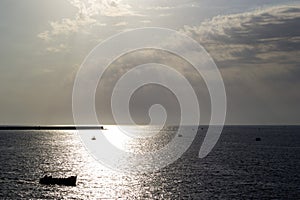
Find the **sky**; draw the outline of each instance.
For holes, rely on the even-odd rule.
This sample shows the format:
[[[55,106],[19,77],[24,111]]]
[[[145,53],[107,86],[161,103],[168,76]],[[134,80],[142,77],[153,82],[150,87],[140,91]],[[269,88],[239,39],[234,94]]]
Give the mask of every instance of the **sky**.
[[[36,0],[19,1],[13,0],[1,0],[0,6],[0,124],[24,124],[28,125],[49,124],[73,124],[72,107],[72,93],[75,76],[83,60],[96,45],[115,34],[136,28],[149,27],[160,27],[173,29],[189,36],[202,45],[214,60],[220,71],[224,81],[227,98],[227,107],[226,124],[300,124],[300,28],[300,1],[278,0],[255,0],[251,1],[241,0],[217,0],[213,1],[203,0],[196,1],[188,0],[155,0],[151,1],[141,0],[46,0],[42,1]],[[184,60],[168,53],[151,50],[142,50],[119,58],[113,63],[104,80],[105,87],[101,88],[101,82],[97,90],[96,101],[97,113],[102,123],[113,123],[110,107],[110,97],[113,86],[126,67],[154,61],[160,63],[177,67],[189,80],[197,95],[201,111],[201,124],[208,124],[210,117],[210,101],[207,89],[201,77],[195,76],[193,71]],[[138,123],[149,123],[148,108],[155,103],[161,103],[167,110],[170,124],[178,121],[178,103],[172,93],[161,87],[154,89],[149,85],[135,93],[130,104],[133,119]]]

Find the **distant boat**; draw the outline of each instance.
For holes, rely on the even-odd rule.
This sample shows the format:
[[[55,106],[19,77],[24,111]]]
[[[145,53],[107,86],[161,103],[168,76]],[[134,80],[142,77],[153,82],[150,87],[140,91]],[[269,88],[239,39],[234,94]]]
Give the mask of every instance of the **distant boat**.
[[[178,137],[182,137],[181,133],[180,135],[179,133]]]
[[[77,176],[72,176],[65,178],[53,178],[52,176],[48,176],[46,175],[42,178],[40,178],[39,182],[40,184],[51,185],[59,185],[72,186],[76,186]]]
[[[90,139],[92,140],[96,140],[96,137],[94,136]]]
[[[259,137],[255,138],[255,141],[261,141],[261,139],[262,138]]]

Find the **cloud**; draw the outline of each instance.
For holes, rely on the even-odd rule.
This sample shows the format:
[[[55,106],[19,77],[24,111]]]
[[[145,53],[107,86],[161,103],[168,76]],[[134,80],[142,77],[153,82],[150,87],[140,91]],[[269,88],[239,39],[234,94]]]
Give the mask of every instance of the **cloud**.
[[[146,23],[151,23],[151,20],[142,20],[139,22],[143,23],[148,24]]]
[[[177,8],[178,7],[172,6],[156,6],[152,7],[148,7],[145,9],[150,10],[169,10]]]
[[[281,54],[290,57],[288,52],[299,50],[300,46],[300,30],[298,26],[300,19],[300,6],[278,6],[265,9],[256,10],[251,12],[231,15],[218,16],[204,22],[198,27],[185,26],[182,31],[195,39],[207,48],[214,56],[217,61],[222,61],[237,60],[243,63],[266,62],[270,62],[273,57],[270,55]]]
[[[43,32],[38,34],[37,37],[45,41],[50,41],[50,39],[51,39],[49,35],[49,31],[45,31]]]
[[[158,15],[160,16],[158,17],[167,17],[173,15],[170,13],[163,13]]]
[[[163,11],[175,9],[188,8],[200,7],[200,5],[194,4],[193,3],[181,4],[179,3],[178,5],[174,6],[156,6],[146,7],[147,11],[148,10]]]
[[[85,18],[78,18],[74,20],[68,19],[66,18],[61,20],[61,22],[51,22],[52,32],[54,35],[65,34],[72,32],[78,32],[79,28],[80,27],[93,24],[97,21],[91,18],[87,17]]]
[[[69,0],[69,1],[74,7],[78,8],[79,11],[81,15],[90,16],[100,15],[112,17],[121,16],[139,16],[141,15],[133,11],[132,10],[130,5],[122,3],[122,1],[118,0],[100,0],[102,1],[96,0],[81,1],[79,0]]]
[[[66,45],[62,44],[59,45],[54,47],[48,47],[45,49],[49,52],[54,53],[58,53],[63,51],[67,51],[68,49]]]
[[[70,4],[78,10],[74,18],[64,18],[57,21],[53,21],[49,22],[51,29],[45,31],[38,34],[37,37],[43,40],[48,42],[52,40],[54,36],[64,35],[66,36],[73,33],[86,30],[94,26],[106,26],[106,23],[100,23],[96,18],[98,15],[110,17],[131,16],[142,16],[132,10],[130,5],[122,3],[121,1],[105,0],[90,0],[86,1],[74,0],[68,0]]]
[[[117,23],[113,26],[126,26],[128,23],[124,21],[122,22]]]
[[[282,6],[261,9],[250,12],[231,15],[218,16],[204,22],[200,26],[196,27],[186,26],[179,31],[192,37],[204,46],[217,63],[228,82],[233,82],[237,80],[237,74],[240,73],[246,76],[245,72],[249,72],[256,75],[255,79],[267,80],[268,79],[276,79],[282,75],[291,77],[296,72],[300,74],[299,66],[300,60],[299,56],[300,48],[300,31],[296,25],[300,19],[300,7]],[[119,71],[114,71],[114,75],[123,73],[127,65],[136,65],[153,61],[172,66],[177,66],[179,71],[194,80],[194,71],[186,70],[187,63],[183,63],[180,59],[175,59],[164,54],[151,51],[144,51],[144,53],[136,54],[127,56],[128,59],[123,58],[118,61]],[[165,42],[172,46],[183,45],[176,38]],[[249,75],[245,80],[252,81]],[[194,53],[191,48],[190,53]],[[291,81],[291,79],[286,79],[286,81]],[[197,85],[197,79],[194,85]],[[115,76],[108,76],[112,78]]]

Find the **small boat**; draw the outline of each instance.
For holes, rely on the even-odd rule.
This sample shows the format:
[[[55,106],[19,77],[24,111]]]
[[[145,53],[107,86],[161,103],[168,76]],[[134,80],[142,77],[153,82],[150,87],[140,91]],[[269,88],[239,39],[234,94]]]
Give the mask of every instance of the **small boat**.
[[[72,176],[65,178],[53,178],[52,176],[48,176],[46,175],[42,178],[40,178],[39,182],[40,184],[51,185],[59,185],[72,186],[76,186],[77,176]]]
[[[255,138],[255,141],[261,141],[261,139],[262,138],[259,137]]]
[[[92,140],[96,140],[96,137],[94,136],[90,139]]]

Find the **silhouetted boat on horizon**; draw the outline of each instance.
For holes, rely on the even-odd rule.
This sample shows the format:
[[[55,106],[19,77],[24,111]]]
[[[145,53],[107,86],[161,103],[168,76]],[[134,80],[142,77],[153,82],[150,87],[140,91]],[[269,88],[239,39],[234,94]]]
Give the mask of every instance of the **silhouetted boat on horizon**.
[[[261,139],[262,138],[259,137],[255,138],[255,141],[261,141]]]
[[[42,178],[40,178],[39,182],[40,184],[49,185],[59,185],[72,186],[76,186],[77,176],[72,176],[65,178],[53,178],[52,176],[48,176],[46,175]]]

